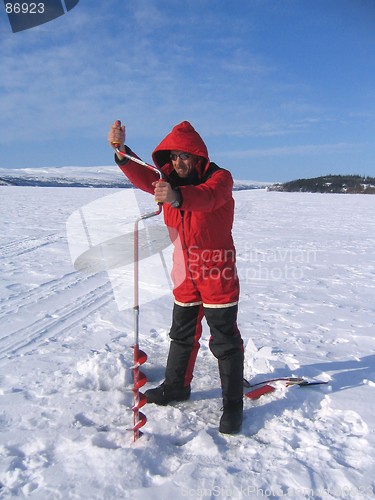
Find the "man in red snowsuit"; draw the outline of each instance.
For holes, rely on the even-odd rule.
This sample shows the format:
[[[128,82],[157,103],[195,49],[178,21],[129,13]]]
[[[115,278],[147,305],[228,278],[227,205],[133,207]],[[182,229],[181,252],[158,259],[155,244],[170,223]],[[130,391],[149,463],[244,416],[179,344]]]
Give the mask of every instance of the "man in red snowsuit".
[[[165,405],[173,401],[189,400],[194,366],[199,347],[199,341],[202,331],[201,321],[204,315],[211,332],[209,344],[211,351],[218,360],[223,400],[223,414],[220,420],[219,432],[231,434],[238,432],[241,428],[243,411],[243,373],[244,357],[243,342],[237,326],[237,317],[239,294],[239,281],[236,273],[235,252],[232,236],[232,229],[234,214],[234,201],[232,195],[233,180],[230,172],[210,162],[206,145],[189,122],[185,121],[174,127],[155,149],[152,155],[154,163],[163,172],[164,180],[158,180],[156,173],[116,153],[115,161],[134,186],[153,194],[156,201],[164,203],[164,220],[173,241],[179,240],[181,244],[175,248],[172,275],[174,283],[174,299],[173,318],[170,333],[171,340],[164,381],[160,386],[145,392],[148,402]],[[135,155],[125,144],[125,127],[118,121],[112,125],[108,137],[111,146],[120,145],[120,151]]]

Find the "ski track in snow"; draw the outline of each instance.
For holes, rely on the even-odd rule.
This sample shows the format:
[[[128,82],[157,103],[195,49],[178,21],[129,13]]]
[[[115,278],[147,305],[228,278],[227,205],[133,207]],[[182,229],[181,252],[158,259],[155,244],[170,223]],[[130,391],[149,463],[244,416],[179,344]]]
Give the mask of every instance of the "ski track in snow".
[[[0,360],[13,355],[26,352],[27,348],[35,349],[39,343],[45,339],[54,340],[94,311],[113,299],[111,285],[107,282],[100,284],[95,276],[80,275],[74,271],[64,275],[44,281],[34,288],[26,287],[19,283],[12,283],[5,286],[11,294],[0,300],[0,317],[4,317],[7,330],[6,334],[0,334]],[[61,242],[63,237],[60,233],[37,237],[33,236],[23,240],[10,242],[2,247],[0,254],[0,262],[5,268],[7,273],[16,273],[20,268],[20,261],[25,254],[38,252],[48,246]],[[51,297],[61,296],[63,293],[67,300],[62,303],[51,300]],[[35,315],[35,311],[39,306],[43,312]]]
[[[13,258],[18,257],[23,254],[34,250],[49,244],[53,244],[61,238],[61,235],[57,234],[49,234],[45,236],[35,237],[30,237],[23,239],[19,241],[13,241],[1,247],[0,252],[0,259],[7,258]]]
[[[71,330],[76,323],[81,323],[83,319],[99,308],[113,299],[112,292],[110,285],[106,283],[76,298],[69,304],[65,304],[52,310],[52,312],[44,313],[38,316],[33,322],[29,322],[24,326],[15,330],[10,330],[8,334],[0,339],[0,360],[13,355],[27,352],[27,348],[35,349],[39,343],[46,339],[55,341],[67,331]],[[28,301],[27,305],[17,307],[15,312],[18,316],[23,314],[23,309],[28,309],[31,303],[39,304],[43,301],[47,301],[48,293],[54,293],[52,286],[43,291],[43,295],[35,293],[35,290],[29,294],[34,296],[32,300]],[[61,293],[64,289],[63,280],[59,280],[54,287],[61,285],[58,292]],[[26,293],[27,299],[31,298]]]
[[[165,407],[148,405],[143,409],[148,418],[143,437],[135,445],[127,429],[132,425],[132,401],[131,382],[133,311],[118,311],[106,273],[81,275],[72,268],[65,233],[65,221],[80,206],[114,191],[106,190],[3,187],[0,205],[3,214],[0,259],[2,272],[0,276],[0,498],[72,499],[169,498],[312,498],[331,499],[374,498],[375,439],[374,434],[375,347],[374,331],[375,223],[374,197],[366,196],[288,194],[251,191],[235,193],[236,207],[235,235],[242,295],[238,322],[245,342],[246,377],[259,381],[269,376],[302,375],[327,379],[330,385],[305,388],[277,385],[277,391],[256,401],[245,400],[244,430],[237,436],[220,435],[217,429],[221,411],[220,385],[216,362],[209,350],[207,324],[202,338],[190,401]],[[170,297],[143,304],[141,308],[141,347],[149,356],[143,368],[152,387],[163,379],[172,306]]]

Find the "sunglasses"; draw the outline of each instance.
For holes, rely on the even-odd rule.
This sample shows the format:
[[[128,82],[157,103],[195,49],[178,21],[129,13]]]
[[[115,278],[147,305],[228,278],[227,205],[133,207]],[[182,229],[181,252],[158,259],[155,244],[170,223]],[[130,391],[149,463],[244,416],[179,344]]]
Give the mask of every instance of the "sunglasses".
[[[170,158],[172,161],[176,161],[178,157],[179,158],[182,160],[186,160],[190,158],[191,156],[192,155],[187,153],[173,154],[171,152],[170,157]]]

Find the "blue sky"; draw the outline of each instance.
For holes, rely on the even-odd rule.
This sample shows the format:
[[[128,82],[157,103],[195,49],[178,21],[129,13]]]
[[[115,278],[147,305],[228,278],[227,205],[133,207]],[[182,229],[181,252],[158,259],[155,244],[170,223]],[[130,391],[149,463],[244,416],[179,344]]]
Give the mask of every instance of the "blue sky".
[[[65,15],[40,27],[12,34],[2,3],[0,9],[0,163],[1,168],[112,165],[112,154],[105,140],[109,126],[116,118],[126,123],[128,145],[146,161],[150,161],[152,150],[177,122],[189,120],[205,140],[212,160],[231,171],[236,179],[249,179],[263,181],[282,181],[331,173],[375,175],[375,0],[153,0],[80,0],[79,4]]]

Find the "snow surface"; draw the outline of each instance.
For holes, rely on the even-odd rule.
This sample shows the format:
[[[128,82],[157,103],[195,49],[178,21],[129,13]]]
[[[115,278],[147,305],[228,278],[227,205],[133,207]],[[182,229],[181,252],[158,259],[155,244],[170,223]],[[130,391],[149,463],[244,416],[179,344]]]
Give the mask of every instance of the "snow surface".
[[[246,377],[258,381],[268,376],[288,375],[316,377],[329,381],[329,385],[306,388],[278,386],[275,392],[256,401],[245,400],[245,414],[242,432],[235,437],[218,434],[221,402],[217,364],[209,350],[207,325],[197,362],[191,401],[164,407],[149,405],[143,407],[148,419],[142,439],[132,443],[131,422],[131,374],[133,330],[132,307],[119,309],[106,271],[87,273],[74,270],[67,240],[66,223],[74,212],[94,201],[114,193],[113,189],[1,187],[0,394],[0,498],[72,499],[279,498],[374,498],[375,420],[375,255],[375,197],[362,195],[330,195],[268,192],[260,190],[234,192],[236,203],[235,237],[241,286],[239,324],[246,346]],[[149,356],[144,368],[151,388],[163,380],[172,305],[170,294],[142,303],[140,314],[140,345]],[[154,208],[152,197],[145,194],[145,203]]]

